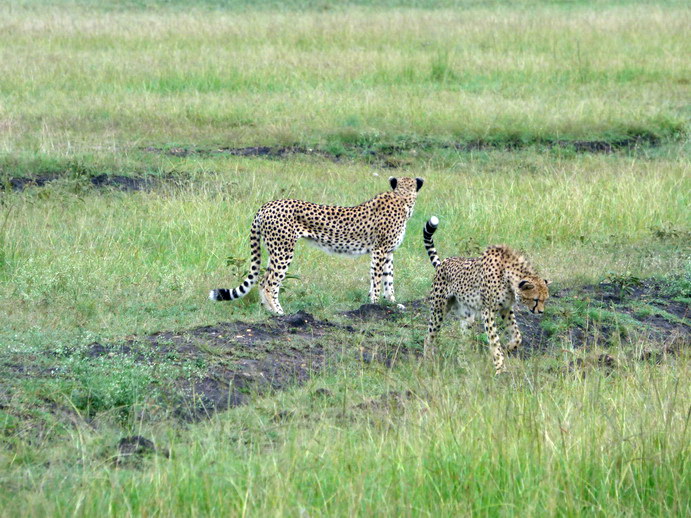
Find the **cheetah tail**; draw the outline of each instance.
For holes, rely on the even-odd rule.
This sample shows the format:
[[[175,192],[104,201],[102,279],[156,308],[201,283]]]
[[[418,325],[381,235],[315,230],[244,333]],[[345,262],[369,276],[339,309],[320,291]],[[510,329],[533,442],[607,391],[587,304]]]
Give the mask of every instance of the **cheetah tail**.
[[[250,271],[247,277],[240,286],[231,290],[226,288],[215,289],[210,291],[209,296],[209,300],[222,301],[232,300],[244,297],[258,280],[260,272],[261,260],[261,247],[260,245],[261,235],[259,215],[258,213],[252,224],[250,232],[251,258],[251,262]]]
[[[431,262],[435,269],[441,264],[441,262],[433,243],[432,237],[438,226],[439,222],[438,217],[432,216],[426,224],[423,231],[424,244]]]

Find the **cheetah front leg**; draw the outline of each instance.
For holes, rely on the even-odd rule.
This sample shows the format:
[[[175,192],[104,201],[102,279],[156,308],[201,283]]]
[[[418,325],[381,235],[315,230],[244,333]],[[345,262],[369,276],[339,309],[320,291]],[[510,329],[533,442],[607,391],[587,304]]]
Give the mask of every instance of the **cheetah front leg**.
[[[392,251],[386,255],[384,263],[382,276],[383,290],[383,295],[385,299],[391,302],[395,302],[394,287],[393,253]]]
[[[484,309],[482,311],[485,330],[488,336],[490,347],[492,353],[495,370],[495,374],[499,374],[505,372],[504,359],[504,354],[500,342],[497,328],[494,320],[494,316],[491,309]]]
[[[513,352],[522,344],[522,337],[516,321],[514,312],[512,308],[501,311],[501,314],[507,335],[510,337],[507,347],[507,352]]]
[[[371,284],[369,295],[370,303],[375,304],[379,299],[382,276],[386,255],[382,250],[373,250],[372,255],[371,266],[370,270]]]

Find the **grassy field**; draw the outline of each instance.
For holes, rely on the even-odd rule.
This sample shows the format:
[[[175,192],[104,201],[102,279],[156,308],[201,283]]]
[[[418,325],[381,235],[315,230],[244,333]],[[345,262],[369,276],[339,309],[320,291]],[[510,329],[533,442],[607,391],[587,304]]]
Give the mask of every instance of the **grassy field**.
[[[0,516],[317,516],[321,515],[446,516],[681,516],[691,514],[690,419],[691,186],[688,139],[691,68],[688,6],[680,2],[519,2],[425,1],[351,2],[141,1],[119,2],[27,0],[0,5]],[[383,310],[382,317],[359,319],[344,313],[367,302],[369,260],[328,257],[300,243],[281,300],[287,313],[308,312],[312,323],[301,329],[266,315],[254,293],[229,305],[208,302],[208,289],[238,284],[249,265],[249,223],[260,204],[282,196],[354,206],[388,188],[389,175],[426,178],[405,241],[396,254],[396,292],[406,311]],[[508,360],[509,373],[495,378],[482,333],[461,337],[451,322],[441,332],[438,358],[423,361],[419,354],[427,323],[424,303],[433,274],[422,245],[421,226],[433,214],[442,220],[435,241],[442,256],[475,255],[488,245],[502,242],[521,249],[554,285],[544,320],[526,320],[527,352]],[[210,387],[224,387],[228,400],[209,404]],[[128,455],[127,436],[152,440]],[[265,379],[274,369],[281,381]]]
[[[548,139],[659,139],[683,134],[688,110],[689,11],[685,4],[530,4],[483,6],[474,2],[457,2],[462,8],[432,9],[401,8],[393,10],[362,7],[315,10],[209,11],[162,2],[163,8],[150,10],[93,8],[80,2],[68,7],[29,2],[25,6],[2,6],[0,88],[3,95],[1,149],[14,154],[29,152],[56,155],[126,153],[138,145],[182,143],[207,146],[297,142],[339,149],[349,144],[410,143],[429,140],[442,142],[475,140],[532,142]]]

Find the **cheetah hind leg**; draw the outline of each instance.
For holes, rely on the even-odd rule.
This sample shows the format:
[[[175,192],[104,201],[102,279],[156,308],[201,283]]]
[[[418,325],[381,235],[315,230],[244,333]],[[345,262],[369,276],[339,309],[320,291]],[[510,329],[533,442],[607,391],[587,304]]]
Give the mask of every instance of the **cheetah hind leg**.
[[[267,270],[259,286],[259,293],[261,304],[270,312],[276,314],[280,314],[273,303],[273,297],[269,283],[271,271],[268,267]]]
[[[287,270],[294,256],[294,251],[286,248],[284,249],[274,250],[270,257],[271,267],[271,273],[267,276],[266,289],[266,300],[272,308],[274,313],[283,316],[284,312],[279,300],[279,294],[280,288],[286,276]]]

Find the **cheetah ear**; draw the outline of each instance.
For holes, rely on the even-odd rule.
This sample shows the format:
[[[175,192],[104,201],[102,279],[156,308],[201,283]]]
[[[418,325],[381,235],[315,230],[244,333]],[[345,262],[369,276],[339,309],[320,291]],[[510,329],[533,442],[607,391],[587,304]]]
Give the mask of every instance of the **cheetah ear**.
[[[534,285],[530,282],[526,280],[521,280],[517,287],[521,290],[530,290],[534,289]]]
[[[549,286],[552,283],[551,280],[545,279],[542,280],[546,283],[545,284]]]
[[[390,177],[389,178],[389,182],[393,190],[395,190],[397,186],[398,182],[397,178],[396,178],[392,176]]]
[[[425,180],[419,177],[416,177],[415,180],[416,180],[416,184],[417,186],[416,191],[419,191],[423,185],[424,181]]]

